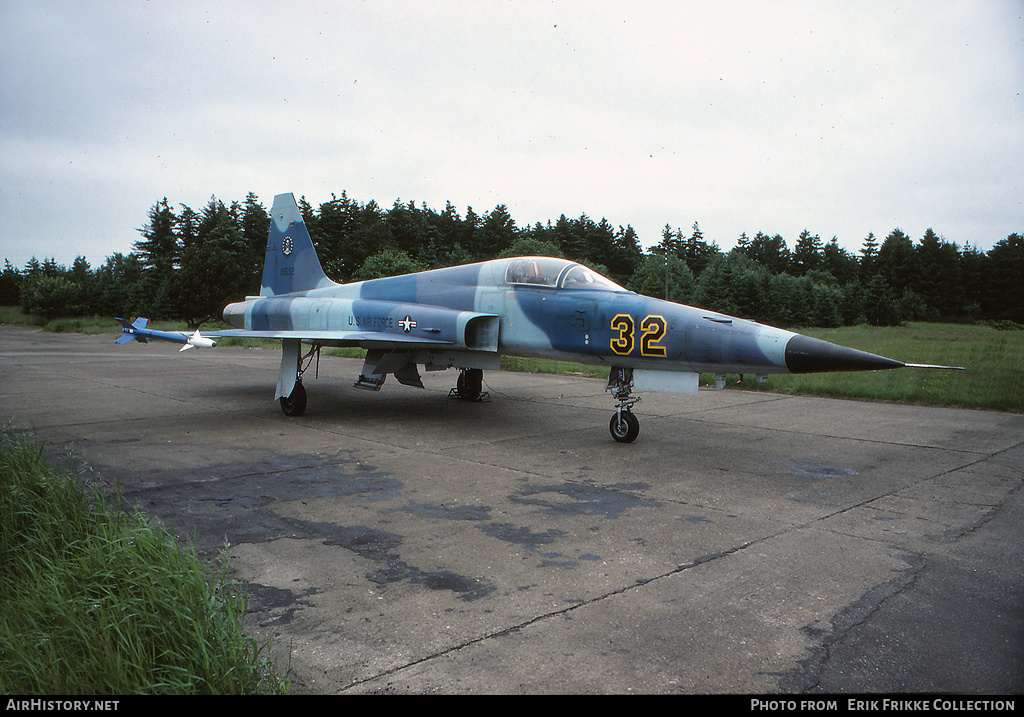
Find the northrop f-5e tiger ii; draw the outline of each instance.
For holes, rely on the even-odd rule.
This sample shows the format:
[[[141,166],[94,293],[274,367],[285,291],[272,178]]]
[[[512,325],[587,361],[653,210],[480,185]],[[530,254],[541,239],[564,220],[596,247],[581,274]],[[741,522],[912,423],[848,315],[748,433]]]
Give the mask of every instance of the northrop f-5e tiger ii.
[[[418,366],[430,371],[458,368],[460,372],[453,394],[467,401],[481,398],[483,370],[498,370],[500,355],[557,359],[609,367],[607,388],[617,402],[609,430],[616,441],[628,443],[637,438],[640,424],[631,409],[638,400],[633,391],[697,392],[699,372],[714,373],[720,386],[726,374],[753,374],[761,381],[769,374],[875,370],[905,367],[949,368],[906,363],[723,314],[636,294],[574,261],[544,257],[514,257],[347,284],[337,284],[326,276],[292,193],[274,198],[260,294],[226,306],[222,314],[233,330],[189,334],[146,329],[147,320],[125,321],[118,343],[151,338],[174,341],[187,348],[216,346],[215,338],[230,336],[281,339],[282,355],[275,398],[287,416],[303,415],[307,401],[302,375],[323,346],[357,346],[366,349],[365,361],[355,386],[379,391],[389,373],[403,384],[422,387]]]

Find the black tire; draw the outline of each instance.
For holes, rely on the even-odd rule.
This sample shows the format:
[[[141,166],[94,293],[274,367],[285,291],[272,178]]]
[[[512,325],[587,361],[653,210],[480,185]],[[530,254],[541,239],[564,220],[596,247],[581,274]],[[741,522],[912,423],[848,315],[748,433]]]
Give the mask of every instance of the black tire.
[[[285,415],[292,417],[297,417],[302,416],[306,408],[307,402],[307,396],[303,385],[300,380],[295,385],[291,394],[287,397],[282,396],[280,399],[280,405]]]
[[[457,394],[460,399],[468,401],[474,401],[480,398],[482,391],[482,375],[483,373],[481,369],[469,369],[461,371],[457,383]]]
[[[640,429],[638,419],[629,411],[625,410],[613,414],[609,425],[610,433],[616,442],[629,443],[633,442],[637,438]]]

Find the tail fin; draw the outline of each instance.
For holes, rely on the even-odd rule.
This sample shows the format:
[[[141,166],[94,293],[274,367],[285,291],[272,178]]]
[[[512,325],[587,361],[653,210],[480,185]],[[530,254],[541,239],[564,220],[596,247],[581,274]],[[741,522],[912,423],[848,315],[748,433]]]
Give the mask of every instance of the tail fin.
[[[139,329],[145,329],[150,319],[139,317],[134,323],[129,324],[127,320],[120,318],[115,319],[122,325],[122,333],[115,341],[115,343],[124,344],[133,340],[137,340],[146,344],[146,339],[135,332]]]
[[[293,194],[288,193],[275,196],[271,213],[271,220],[260,296],[272,296],[301,292],[333,285],[323,270]]]

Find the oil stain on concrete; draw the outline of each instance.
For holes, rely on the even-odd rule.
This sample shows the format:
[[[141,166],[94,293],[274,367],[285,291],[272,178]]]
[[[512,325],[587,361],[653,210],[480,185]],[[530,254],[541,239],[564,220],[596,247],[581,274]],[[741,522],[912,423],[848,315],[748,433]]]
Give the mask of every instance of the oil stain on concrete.
[[[427,571],[400,559],[403,536],[374,527],[307,520],[282,514],[276,507],[283,504],[320,498],[341,500],[390,501],[400,496],[404,484],[392,475],[361,462],[344,450],[333,455],[298,455],[278,456],[268,451],[253,461],[206,466],[200,479],[123,493],[123,500],[134,503],[161,520],[178,536],[191,541],[201,556],[215,556],[226,544],[263,543],[285,538],[318,541],[324,545],[340,547],[373,562],[376,568],[364,577],[379,585],[405,581],[431,589],[451,591],[464,601],[480,599],[495,589],[490,583],[448,571]],[[290,619],[291,612],[307,603],[314,590],[300,593],[252,583],[247,587],[253,599],[251,611],[266,612],[273,608],[277,621]],[[430,512],[449,519],[473,518],[473,514],[461,515],[422,505],[406,509]]]

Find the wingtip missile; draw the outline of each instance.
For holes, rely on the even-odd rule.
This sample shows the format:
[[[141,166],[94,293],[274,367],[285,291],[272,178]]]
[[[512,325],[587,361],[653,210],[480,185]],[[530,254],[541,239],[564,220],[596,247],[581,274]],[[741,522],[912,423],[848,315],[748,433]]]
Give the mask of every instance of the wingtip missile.
[[[136,340],[146,344],[146,339],[144,334],[139,331],[145,332],[149,319],[140,317],[133,323],[130,323],[126,320],[122,318],[114,318],[122,327],[122,334],[115,339],[115,343],[124,344]]]
[[[150,339],[155,339],[184,344],[179,351],[183,351],[193,348],[211,348],[216,346],[216,341],[211,338],[202,336],[197,329],[193,335],[189,336],[181,332],[161,331],[147,328],[149,322],[149,318],[139,317],[133,324],[122,318],[115,318],[122,325],[122,333],[114,342],[120,344],[125,344],[135,340],[145,343]]]
[[[179,351],[179,352],[194,348],[212,348],[216,346],[217,342],[211,338],[203,337],[197,329],[194,334],[186,339],[186,343]]]

